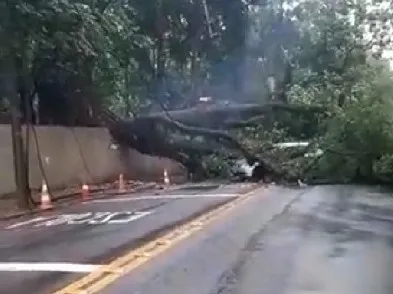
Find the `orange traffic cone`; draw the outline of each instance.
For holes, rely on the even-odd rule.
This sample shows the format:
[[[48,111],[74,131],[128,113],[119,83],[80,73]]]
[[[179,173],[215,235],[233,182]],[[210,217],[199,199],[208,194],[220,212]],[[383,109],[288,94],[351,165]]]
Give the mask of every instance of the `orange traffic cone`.
[[[89,190],[89,186],[87,184],[83,184],[82,187],[82,200],[89,200],[90,198]]]
[[[48,192],[47,184],[46,184],[45,180],[42,181],[41,196],[41,201],[40,208],[41,210],[45,210],[52,209],[53,207],[51,203],[51,198]]]
[[[120,174],[119,177],[119,192],[121,193],[125,192],[124,179],[123,174]]]
[[[164,169],[164,184],[166,185],[170,185],[170,180],[166,169]]]

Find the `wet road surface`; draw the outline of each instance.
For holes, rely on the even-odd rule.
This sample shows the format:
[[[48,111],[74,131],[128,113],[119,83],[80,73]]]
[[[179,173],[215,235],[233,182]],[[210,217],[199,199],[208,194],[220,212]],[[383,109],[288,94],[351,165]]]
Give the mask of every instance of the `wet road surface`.
[[[321,186],[302,189],[291,189],[272,187],[267,190],[259,190],[257,195],[201,233],[191,237],[180,245],[112,284],[100,293],[111,294],[129,293],[138,294],[163,294],[176,293],[199,294],[301,294],[393,294],[393,280],[391,276],[393,268],[393,199],[389,193],[380,193],[373,188],[341,186]]]
[[[128,250],[138,246],[147,239],[152,238],[164,229],[169,228],[207,210],[236,198],[241,187],[237,185],[220,186],[212,185],[201,187],[174,187],[166,190],[152,191],[110,198],[94,200],[86,203],[81,203],[38,215],[0,223],[0,293],[13,293],[17,294],[36,293],[49,293],[75,279],[95,269]]]
[[[393,293],[393,280],[390,275],[393,270],[393,195],[375,188],[352,186],[321,186],[301,188],[288,188],[273,186],[255,190],[252,196],[206,227],[129,273],[119,277],[98,294],[167,294],[171,293],[208,294],[388,294]],[[185,189],[161,192],[161,196],[141,193],[130,198],[120,197],[115,201],[98,201],[68,208],[58,213],[55,219],[42,219],[32,223],[22,223],[33,218],[4,223],[0,235],[0,293],[48,293],[94,270],[97,265],[105,263],[137,246],[144,237],[152,238],[155,231],[171,223],[184,220],[210,207],[216,206],[235,198],[239,187],[234,185],[201,189]],[[62,262],[79,263],[67,267],[72,272],[65,274],[60,269],[33,271],[13,271],[1,268],[10,262]]]

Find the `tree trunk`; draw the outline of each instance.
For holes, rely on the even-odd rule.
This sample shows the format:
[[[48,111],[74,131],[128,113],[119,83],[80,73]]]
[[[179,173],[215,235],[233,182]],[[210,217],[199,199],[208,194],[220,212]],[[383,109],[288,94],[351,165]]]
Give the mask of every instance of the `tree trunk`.
[[[18,207],[22,209],[26,209],[30,208],[30,192],[28,179],[27,174],[27,169],[26,158],[23,146],[24,146],[23,141],[22,134],[21,119],[19,110],[13,105],[11,111],[11,115],[12,119],[11,121],[13,156],[14,160],[14,164],[15,178],[17,189],[17,199]]]
[[[130,120],[122,120],[108,110],[102,110],[100,116],[115,141],[122,146],[132,148],[143,154],[173,159],[186,167],[189,173],[198,176],[204,169],[201,159],[207,155],[223,152],[245,158],[250,166],[259,162],[261,173],[270,174],[277,178],[281,176],[282,172],[264,159],[251,153],[244,146],[228,133],[224,131],[230,124],[234,124],[234,118],[241,122],[256,116],[262,116],[276,112],[286,112],[299,114],[316,113],[325,113],[325,108],[303,105],[276,103],[268,103],[262,105],[258,104],[218,105],[212,105],[203,109],[196,107],[180,110],[174,110],[148,114],[144,116],[139,116]]]
[[[166,93],[165,81],[165,39],[166,23],[166,19],[163,11],[163,7],[162,0],[158,0],[156,8],[156,25],[155,29],[156,45],[156,61],[155,59],[156,68],[154,80],[155,80],[155,92],[154,94],[156,99],[162,103],[166,100],[164,98]]]
[[[6,78],[3,79],[6,97],[7,97],[11,106],[11,130],[13,154],[14,164],[15,180],[17,191],[17,203],[19,208],[24,209],[29,208],[31,196],[30,193],[28,177],[27,178],[26,161],[22,133],[21,118],[20,107],[21,101],[18,92],[18,83],[16,67],[18,65],[20,66],[20,60],[7,60],[10,62],[4,66]]]
[[[194,4],[194,11],[190,26],[191,33],[191,37],[190,41],[191,45],[191,67],[190,65],[191,73],[190,71],[191,77],[191,91],[190,100],[191,104],[195,103],[201,93],[199,92],[200,80],[199,82],[200,70],[199,62],[198,60],[201,43],[200,38],[204,31],[204,25],[203,18],[201,12],[200,2],[196,1]]]

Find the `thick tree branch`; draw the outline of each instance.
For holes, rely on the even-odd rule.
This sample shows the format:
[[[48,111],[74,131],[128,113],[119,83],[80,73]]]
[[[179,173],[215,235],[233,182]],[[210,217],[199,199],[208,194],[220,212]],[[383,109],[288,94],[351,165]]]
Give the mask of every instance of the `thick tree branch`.
[[[325,109],[317,106],[297,105],[278,103],[271,103],[263,105],[253,104],[231,105],[225,106],[215,105],[204,108],[195,107],[181,110],[167,111],[141,116],[128,121],[122,120],[108,110],[100,112],[112,136],[119,144],[133,148],[142,153],[154,156],[165,157],[172,159],[182,164],[192,173],[196,173],[202,170],[201,158],[206,155],[212,154],[220,150],[220,146],[239,152],[251,165],[259,161],[259,169],[279,177],[280,173],[276,171],[274,167],[258,156],[253,155],[234,138],[226,132],[218,129],[223,126],[228,127],[228,122],[247,120],[246,122],[261,120],[267,115],[279,111],[302,114],[317,113],[324,113]],[[176,138],[177,134],[192,138],[203,137],[203,143],[199,143],[194,140],[180,140]]]

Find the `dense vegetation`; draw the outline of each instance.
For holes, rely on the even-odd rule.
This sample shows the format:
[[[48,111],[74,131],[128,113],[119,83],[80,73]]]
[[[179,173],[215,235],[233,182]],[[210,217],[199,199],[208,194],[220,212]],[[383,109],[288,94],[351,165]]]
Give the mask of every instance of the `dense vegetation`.
[[[42,124],[81,125],[106,124],[117,141],[147,154],[170,157],[183,163],[193,173],[209,170],[209,175],[226,174],[225,163],[230,153],[221,147],[229,146],[238,151],[250,161],[260,160],[281,176],[332,179],[339,181],[391,181],[393,174],[393,77],[388,64],[381,55],[392,46],[393,7],[390,1],[344,0],[274,0],[98,0],[90,1],[54,0],[0,0],[0,61],[1,109],[6,113],[11,109],[20,110],[24,119]],[[275,150],[271,143],[290,140],[310,140],[324,150],[324,154],[316,158],[305,158],[303,154]],[[200,96],[211,96],[216,105],[201,111],[195,107]]]

